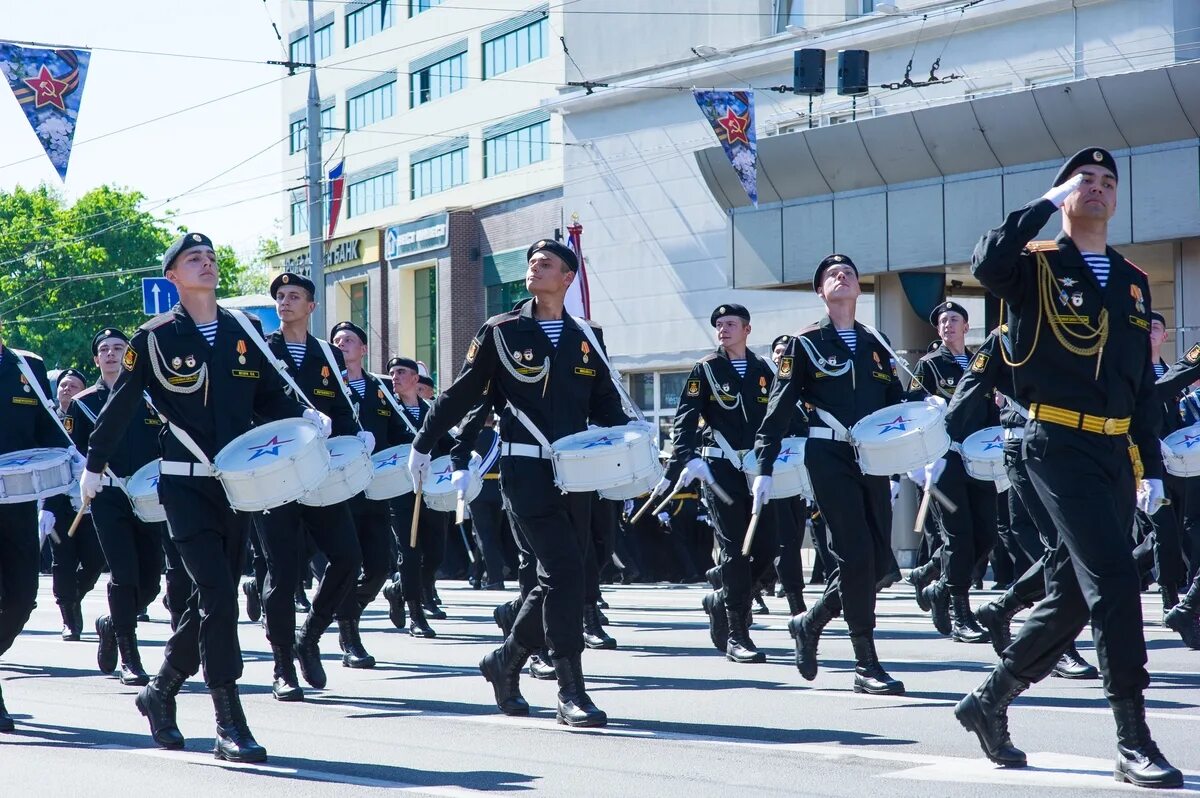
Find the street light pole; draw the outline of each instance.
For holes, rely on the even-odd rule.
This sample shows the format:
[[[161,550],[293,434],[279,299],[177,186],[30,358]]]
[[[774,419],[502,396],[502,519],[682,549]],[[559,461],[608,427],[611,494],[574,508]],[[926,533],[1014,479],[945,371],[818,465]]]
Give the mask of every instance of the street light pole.
[[[325,225],[322,180],[320,101],[316,72],[317,59],[315,37],[314,0],[307,0],[309,80],[307,111],[307,186],[309,243],[311,278],[315,286],[314,298],[317,303],[317,312],[311,315],[310,330],[316,337],[323,337],[326,328],[324,298],[325,291],[324,270],[324,245],[323,241]]]

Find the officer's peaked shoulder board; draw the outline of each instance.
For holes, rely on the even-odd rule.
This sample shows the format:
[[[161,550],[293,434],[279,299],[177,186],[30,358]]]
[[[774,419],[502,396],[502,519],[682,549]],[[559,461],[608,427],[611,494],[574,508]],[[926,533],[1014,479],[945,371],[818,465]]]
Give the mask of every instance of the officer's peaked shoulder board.
[[[172,311],[168,311],[152,318],[142,325],[139,329],[148,330],[154,330],[174,320],[175,315]]]
[[[93,385],[76,394],[74,397],[75,401],[91,396],[98,394],[98,386]]]
[[[1125,258],[1125,262],[1129,264],[1132,267],[1140,274],[1148,280],[1149,278],[1148,273],[1144,271],[1141,267]]]
[[[1034,241],[1030,242],[1026,245],[1026,249],[1030,252],[1038,252],[1053,251],[1057,250],[1057,243],[1052,240],[1042,240],[1040,241]]]

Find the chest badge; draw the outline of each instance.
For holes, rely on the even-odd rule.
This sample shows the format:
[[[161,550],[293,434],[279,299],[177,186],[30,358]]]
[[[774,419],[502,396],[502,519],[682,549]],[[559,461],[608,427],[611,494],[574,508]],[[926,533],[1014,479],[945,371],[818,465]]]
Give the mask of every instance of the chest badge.
[[[730,384],[726,382],[721,385],[721,390],[726,394],[730,393]]]
[[[172,368],[177,370],[182,367],[183,363],[182,358],[177,356],[172,359],[171,364]]]
[[[587,341],[583,341],[580,345],[582,356],[582,362],[586,364],[589,360],[590,347]]]
[[[1078,283],[1075,279],[1068,277],[1063,277],[1059,281],[1064,288],[1070,288],[1074,287]]]
[[[883,369],[878,351],[874,351],[872,354],[875,365],[877,370],[883,371]]]
[[[238,360],[239,364],[245,365],[247,361],[246,358],[247,346],[245,340],[239,339],[236,346],[236,350],[238,354]]]
[[[330,370],[328,366],[323,366],[321,371],[321,375],[323,379],[323,385],[328,385],[329,383]]]
[[[23,391],[27,393],[31,392],[31,388],[24,374],[20,374],[20,383],[21,381]]]
[[[533,361],[533,354],[532,349],[527,349],[523,352],[522,356],[525,361]]]
[[[1083,303],[1083,296],[1082,292],[1075,292],[1070,299],[1071,305],[1077,308],[1081,307]]]
[[[765,394],[768,392],[767,383],[765,376],[760,376],[759,381],[760,393]]]
[[[826,363],[831,366],[838,366],[838,358],[835,356],[831,356],[826,360],[820,361],[820,365],[825,365]]]
[[[194,355],[188,354],[186,357],[184,362],[188,368],[195,368],[197,363],[196,359]]]
[[[520,361],[522,358],[521,352],[518,350],[514,350],[512,353],[513,360]]]

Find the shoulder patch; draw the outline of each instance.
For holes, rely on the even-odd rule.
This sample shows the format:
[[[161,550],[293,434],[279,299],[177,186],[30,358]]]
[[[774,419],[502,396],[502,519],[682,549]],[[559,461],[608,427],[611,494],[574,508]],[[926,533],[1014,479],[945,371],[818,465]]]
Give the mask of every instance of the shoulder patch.
[[[786,356],[781,358],[779,366],[778,375],[779,379],[788,379],[792,376],[794,359]]]
[[[686,395],[690,397],[696,397],[700,395],[700,379],[688,379],[686,387]]]
[[[469,363],[473,363],[478,353],[480,344],[479,339],[472,339],[466,354],[466,361]]]
[[[1184,356],[1184,361],[1190,365],[1194,365],[1200,362],[1200,343],[1193,345]]]
[[[63,424],[68,434],[73,433],[74,421],[74,417],[68,415],[63,418]]]
[[[131,346],[127,348],[122,362],[124,367],[128,371],[132,371],[135,366],[137,358],[137,353],[134,347]]]
[[[1039,241],[1033,241],[1028,243],[1025,248],[1028,252],[1041,252],[1058,250],[1057,243],[1053,240],[1041,240]]]
[[[990,359],[989,355],[980,352],[975,355],[970,364],[971,371],[977,373],[983,373],[986,369],[988,363]]]
[[[168,311],[152,318],[142,325],[139,329],[148,330],[156,329],[168,323],[174,319],[174,312]]]

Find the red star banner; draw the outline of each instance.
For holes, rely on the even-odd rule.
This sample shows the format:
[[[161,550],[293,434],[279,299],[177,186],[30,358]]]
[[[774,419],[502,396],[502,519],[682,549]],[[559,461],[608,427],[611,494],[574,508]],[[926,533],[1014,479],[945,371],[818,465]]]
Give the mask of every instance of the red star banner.
[[[84,84],[90,59],[90,51],[85,50],[26,47],[0,41],[0,70],[12,89],[17,100],[61,179],[65,180]]]
[[[753,92],[749,91],[697,90],[694,94],[696,101],[712,126],[744,189],[753,204],[757,206],[756,169],[756,138],[754,126]]]

